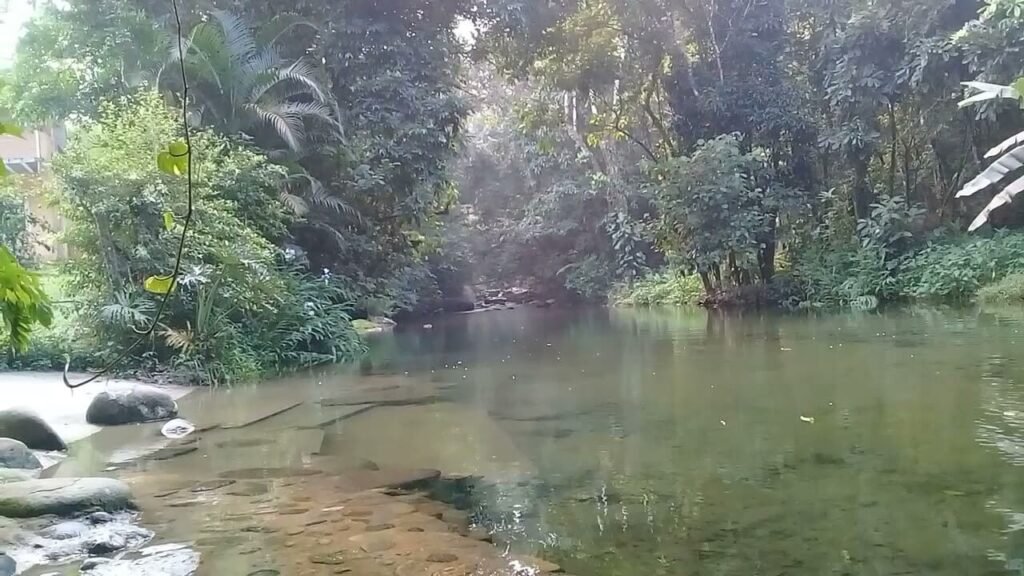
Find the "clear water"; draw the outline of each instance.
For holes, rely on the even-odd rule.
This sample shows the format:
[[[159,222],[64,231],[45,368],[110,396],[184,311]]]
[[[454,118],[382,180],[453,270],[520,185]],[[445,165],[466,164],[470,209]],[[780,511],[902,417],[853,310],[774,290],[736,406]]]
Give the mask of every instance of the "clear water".
[[[328,426],[318,455],[302,452],[304,425],[320,415],[301,408],[239,432],[242,438],[293,425],[294,439],[266,445],[222,442],[219,447],[152,464],[133,474],[157,481],[175,475],[196,479],[230,466],[314,466],[325,471],[367,458],[382,466],[427,467],[483,477],[472,499],[479,521],[494,529],[501,543],[559,562],[567,572],[588,576],[639,575],[921,574],[954,576],[1024,574],[1024,467],[1024,310],[947,312],[928,310],[837,316],[714,315],[698,310],[522,310],[473,314],[435,321],[432,329],[407,329],[379,337],[362,365],[313,373],[251,388],[193,393],[182,408],[224,419],[231,411],[295,399],[311,402],[352,385],[370,373],[454,384],[439,402],[375,409]],[[65,473],[76,473],[111,458],[101,447],[115,441],[101,433],[86,443]],[[146,511],[176,537],[188,537],[200,524],[173,520],[197,509]]]

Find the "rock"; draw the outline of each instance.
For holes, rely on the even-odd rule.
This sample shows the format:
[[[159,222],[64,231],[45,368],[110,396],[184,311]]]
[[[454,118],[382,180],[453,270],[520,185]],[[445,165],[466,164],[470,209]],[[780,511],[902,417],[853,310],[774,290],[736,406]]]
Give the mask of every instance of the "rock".
[[[94,508],[99,508],[105,511],[128,509],[132,507],[132,497],[130,488],[123,482],[108,478],[52,478],[48,479],[37,479],[0,485],[0,515],[14,518],[39,516],[50,514],[61,516],[78,513]]]
[[[0,468],[0,485],[11,482],[19,482],[31,479],[35,477],[34,473],[24,469],[16,469]]]
[[[87,516],[87,520],[92,524],[103,524],[108,523],[115,520],[114,516],[109,513],[100,511],[98,512],[93,512]]]
[[[104,558],[89,558],[84,560],[80,566],[80,571],[84,572],[92,570],[100,565],[105,563],[110,562],[110,559]]]
[[[19,409],[10,409],[8,410],[0,410],[0,437],[9,438],[21,441],[30,449],[39,450],[54,450],[61,451],[66,450],[67,446],[54,430],[37,415],[31,411]]]
[[[167,438],[178,439],[185,437],[195,431],[195,425],[184,419],[176,418],[169,421],[161,428],[161,434]]]
[[[191,492],[196,493],[206,492],[216,490],[236,483],[236,480],[226,479],[217,479],[195,483],[191,489]]]
[[[98,425],[117,425],[165,420],[176,416],[178,409],[177,404],[170,395],[158,390],[142,386],[137,386],[129,390],[105,391],[98,394],[92,401],[86,413],[87,423]]]
[[[130,559],[121,557],[98,565],[89,572],[90,576],[134,576],[148,575],[171,576],[190,576],[195,574],[199,567],[200,554],[197,552],[180,545],[162,545],[140,550],[141,557]]]
[[[16,562],[10,557],[0,552],[0,576],[14,576],[17,570]]]
[[[452,553],[446,552],[434,552],[429,554],[426,558],[427,562],[440,563],[447,563],[454,562],[458,560],[458,556]]]
[[[89,538],[85,544],[85,550],[92,555],[102,555],[121,550],[128,546],[128,540],[123,536],[117,533],[112,532],[93,536]]]
[[[309,561],[314,564],[329,565],[341,565],[346,561],[342,552],[334,552],[336,553],[322,554],[317,554],[309,557]]]
[[[58,540],[64,540],[81,537],[89,530],[89,526],[79,521],[66,521],[51,526],[40,531],[40,535],[46,538]]]
[[[0,467],[19,469],[37,469],[42,467],[41,463],[25,444],[20,441],[9,438],[0,438]]]

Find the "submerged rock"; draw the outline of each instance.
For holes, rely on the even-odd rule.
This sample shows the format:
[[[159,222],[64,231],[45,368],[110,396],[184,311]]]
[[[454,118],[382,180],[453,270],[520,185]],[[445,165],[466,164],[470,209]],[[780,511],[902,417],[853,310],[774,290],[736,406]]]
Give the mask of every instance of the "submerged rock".
[[[0,552],[0,576],[13,576],[17,571],[17,566],[15,561],[10,557]]]
[[[169,421],[161,428],[161,434],[166,437],[173,439],[178,439],[183,438],[194,432],[196,428],[194,424],[184,419],[176,418]]]
[[[129,390],[109,391],[100,392],[92,401],[86,413],[87,422],[98,425],[116,425],[164,420],[175,417],[178,409],[176,403],[170,395],[155,389],[142,386],[137,386]]]
[[[132,507],[132,498],[131,491],[127,484],[117,480],[108,478],[53,478],[49,479],[37,479],[0,485],[0,516],[19,518],[39,516],[51,514],[61,516],[71,515],[95,508],[107,511],[125,510]]]
[[[146,576],[150,575],[169,576],[191,576],[198,570],[200,557],[199,553],[195,551],[180,545],[155,546],[139,551],[139,556],[135,558],[120,557],[96,566],[89,571],[90,576]]]
[[[21,409],[0,410],[0,437],[15,439],[25,444],[28,448],[38,450],[50,450],[61,451],[66,450],[67,446],[54,430],[39,416],[33,412]]]
[[[9,438],[0,438],[0,467],[20,469],[37,469],[43,467],[38,459],[23,442]]]

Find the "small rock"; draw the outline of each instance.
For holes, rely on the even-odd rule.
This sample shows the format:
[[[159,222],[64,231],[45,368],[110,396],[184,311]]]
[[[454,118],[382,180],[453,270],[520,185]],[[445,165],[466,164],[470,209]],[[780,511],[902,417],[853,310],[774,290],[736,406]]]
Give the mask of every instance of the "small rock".
[[[307,513],[309,510],[308,508],[296,507],[287,508],[279,509],[276,513],[283,515],[298,515]]]
[[[269,569],[261,569],[253,572],[249,572],[247,576],[279,576],[280,574],[279,570]]]
[[[129,390],[105,391],[94,397],[86,413],[87,423],[98,425],[117,425],[165,420],[176,417],[178,409],[176,402],[166,393],[149,387],[137,386]]]
[[[344,563],[345,559],[342,552],[333,552],[335,553],[321,554],[314,555],[309,557],[309,561],[314,564],[331,565],[339,565]]]
[[[64,540],[81,537],[90,529],[87,525],[78,521],[66,521],[51,526],[40,531],[40,535],[46,538],[57,540]]]
[[[424,530],[422,527],[414,526],[407,529],[408,532],[424,532]]]
[[[364,551],[368,553],[374,553],[389,550],[395,546],[395,542],[389,537],[383,534],[362,534],[349,538],[354,542]]]
[[[79,569],[83,572],[91,570],[102,564],[110,562],[110,560],[106,558],[88,558],[82,562]]]
[[[87,520],[92,524],[104,524],[112,521],[115,519],[113,515],[109,513],[100,511],[98,512],[94,512],[88,515]]]
[[[0,467],[6,468],[23,469],[37,469],[43,467],[38,459],[23,442],[9,438],[0,438]]]
[[[467,531],[465,535],[468,538],[484,542],[492,542],[492,535],[484,528],[480,526],[474,526]]]
[[[114,533],[107,533],[109,534],[98,535],[90,538],[85,544],[85,548],[88,553],[94,555],[102,555],[124,549],[128,544],[127,540],[121,535]]]
[[[9,438],[21,441],[30,449],[60,451],[66,450],[67,446],[51,427],[47,424],[35,413],[27,410],[17,409],[0,410],[0,437]]]
[[[161,434],[167,438],[176,439],[184,438],[195,431],[195,425],[184,419],[176,418],[167,422],[161,429]]]
[[[464,511],[452,509],[447,509],[442,514],[441,519],[445,522],[451,525],[459,528],[463,528],[469,526],[469,515]]]
[[[229,479],[218,479],[216,480],[212,480],[196,483],[191,489],[192,492],[197,493],[205,492],[219,489],[233,484],[237,481]]]
[[[308,526],[307,527],[326,523],[327,521],[326,519],[320,518],[321,519],[316,519],[305,522],[304,526]]]
[[[287,530],[286,530],[285,534],[289,536],[295,536],[301,534],[306,531],[302,528],[291,528]]]
[[[377,532],[392,529],[395,527],[394,524],[388,523],[382,523],[376,524],[367,525],[365,529],[366,532]]]
[[[454,554],[447,552],[434,552],[429,554],[426,558],[427,562],[442,563],[449,563],[458,560],[458,557]]]

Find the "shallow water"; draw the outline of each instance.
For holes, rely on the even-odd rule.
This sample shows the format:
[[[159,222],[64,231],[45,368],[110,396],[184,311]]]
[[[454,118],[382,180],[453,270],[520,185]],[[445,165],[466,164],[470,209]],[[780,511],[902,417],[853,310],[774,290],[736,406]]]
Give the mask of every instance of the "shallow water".
[[[1024,311],[909,311],[838,316],[709,315],[699,310],[593,310],[577,311],[525,310],[473,314],[435,321],[432,329],[403,330],[379,337],[362,365],[314,372],[263,385],[194,393],[182,401],[182,413],[200,425],[243,423],[302,401],[300,406],[200,443],[198,450],[166,460],[131,461],[161,439],[150,429],[107,430],[78,445],[58,474],[96,473],[119,461],[129,462],[116,472],[153,497],[159,485],[222,478],[282,481],[304,469],[329,473],[359,466],[368,459],[381,467],[428,468],[482,477],[473,493],[460,496],[501,545],[554,560],[569,572],[586,576],[669,574],[759,574],[972,575],[1024,574],[1024,365],[1020,362]],[[215,517],[243,513],[249,501],[223,498],[173,508],[154,497],[143,500],[144,519],[165,542],[196,539]],[[383,376],[434,391],[414,403],[363,410],[317,402]],[[202,550],[206,566],[224,566],[220,574],[243,574],[260,566],[238,556],[259,534]]]

